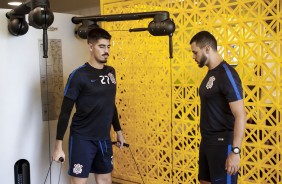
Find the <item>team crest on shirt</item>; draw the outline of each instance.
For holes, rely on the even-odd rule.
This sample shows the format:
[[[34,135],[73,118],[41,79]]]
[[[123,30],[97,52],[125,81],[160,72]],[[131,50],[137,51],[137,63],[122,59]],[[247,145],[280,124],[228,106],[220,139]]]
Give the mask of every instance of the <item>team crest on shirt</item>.
[[[74,164],[73,173],[77,174],[81,174],[82,173],[82,169],[83,165],[81,165],[78,163],[79,164]]]
[[[215,77],[213,76],[212,75],[209,79],[209,80],[206,85],[207,90],[208,89],[211,89],[213,85],[214,80],[215,82]]]
[[[108,74],[108,75],[110,79],[113,84],[116,84],[116,81],[114,75],[111,73]]]

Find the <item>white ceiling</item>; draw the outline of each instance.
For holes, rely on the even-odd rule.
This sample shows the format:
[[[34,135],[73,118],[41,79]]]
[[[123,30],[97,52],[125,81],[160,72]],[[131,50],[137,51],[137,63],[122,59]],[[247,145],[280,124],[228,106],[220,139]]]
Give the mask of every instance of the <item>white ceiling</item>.
[[[49,0],[50,4],[50,9],[51,7],[52,12],[64,13],[74,11],[90,8],[100,6],[100,0],[78,0],[80,1],[74,0]],[[27,2],[27,0],[0,0],[0,8],[7,9],[12,9],[15,7],[8,5],[8,2],[14,1]]]

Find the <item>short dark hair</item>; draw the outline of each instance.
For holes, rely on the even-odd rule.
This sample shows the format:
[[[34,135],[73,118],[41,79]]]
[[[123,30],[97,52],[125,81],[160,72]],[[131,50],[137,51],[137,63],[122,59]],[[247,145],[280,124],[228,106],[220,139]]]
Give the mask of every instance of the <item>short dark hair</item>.
[[[106,39],[110,40],[111,38],[111,36],[108,31],[105,30],[101,28],[95,28],[93,29],[92,29],[88,32],[87,37],[87,43],[91,43],[96,42],[100,39]]]
[[[194,41],[198,47],[202,48],[207,45],[211,45],[209,46],[215,51],[217,51],[217,42],[215,38],[210,32],[206,31],[201,31],[199,32],[193,36],[191,40],[190,39],[190,43],[191,45]]]

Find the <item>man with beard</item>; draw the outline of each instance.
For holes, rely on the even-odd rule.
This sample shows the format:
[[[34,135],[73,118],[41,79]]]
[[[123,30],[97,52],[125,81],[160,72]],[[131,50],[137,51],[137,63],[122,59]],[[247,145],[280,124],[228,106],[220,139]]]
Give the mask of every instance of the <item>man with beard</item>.
[[[235,69],[222,59],[217,51],[217,42],[213,35],[206,31],[202,31],[194,35],[190,42],[192,53],[193,51],[193,59],[197,62],[199,67],[208,66],[208,71],[201,84],[199,90],[199,94],[201,102],[200,123],[201,140],[199,154],[199,173],[198,178],[201,184],[207,184],[211,183],[216,184],[233,184],[237,183],[238,174],[240,159],[240,154],[241,146],[244,135],[246,120],[246,115],[244,106],[241,81],[238,74]]]
[[[87,42],[89,47],[90,55],[89,61],[80,67],[73,71],[70,75],[64,91],[64,97],[58,122],[55,147],[53,155],[53,159],[59,162],[59,157],[66,158],[62,146],[62,141],[67,128],[72,109],[75,103],[76,111],[73,116],[70,128],[69,147],[69,169],[68,173],[71,177],[71,184],[86,184],[88,179],[89,173],[94,173],[95,179],[97,184],[112,184],[111,174],[113,167],[113,159],[112,144],[110,136],[110,130],[112,124],[117,136],[118,146],[122,147],[125,142],[121,129],[118,117],[117,109],[115,105],[116,87],[115,71],[113,67],[105,65],[109,56],[111,35],[105,30],[100,28],[96,28],[88,32]]]

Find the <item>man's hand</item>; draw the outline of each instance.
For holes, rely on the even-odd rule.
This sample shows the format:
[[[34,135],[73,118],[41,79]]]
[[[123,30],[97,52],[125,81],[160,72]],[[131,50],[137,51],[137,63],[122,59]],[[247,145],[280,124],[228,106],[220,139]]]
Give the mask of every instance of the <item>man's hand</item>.
[[[124,143],[126,143],[126,142],[124,138],[121,129],[120,131],[116,131],[117,137],[117,146],[120,148],[122,148]]]
[[[61,163],[60,157],[61,159],[62,157],[64,161],[65,159],[65,154],[62,148],[62,140],[56,140],[55,147],[53,154],[53,160],[59,163]]]
[[[239,168],[240,160],[240,154],[234,154],[232,151],[228,156],[228,157],[226,161],[225,168],[228,174],[230,175],[234,175],[238,172]]]

